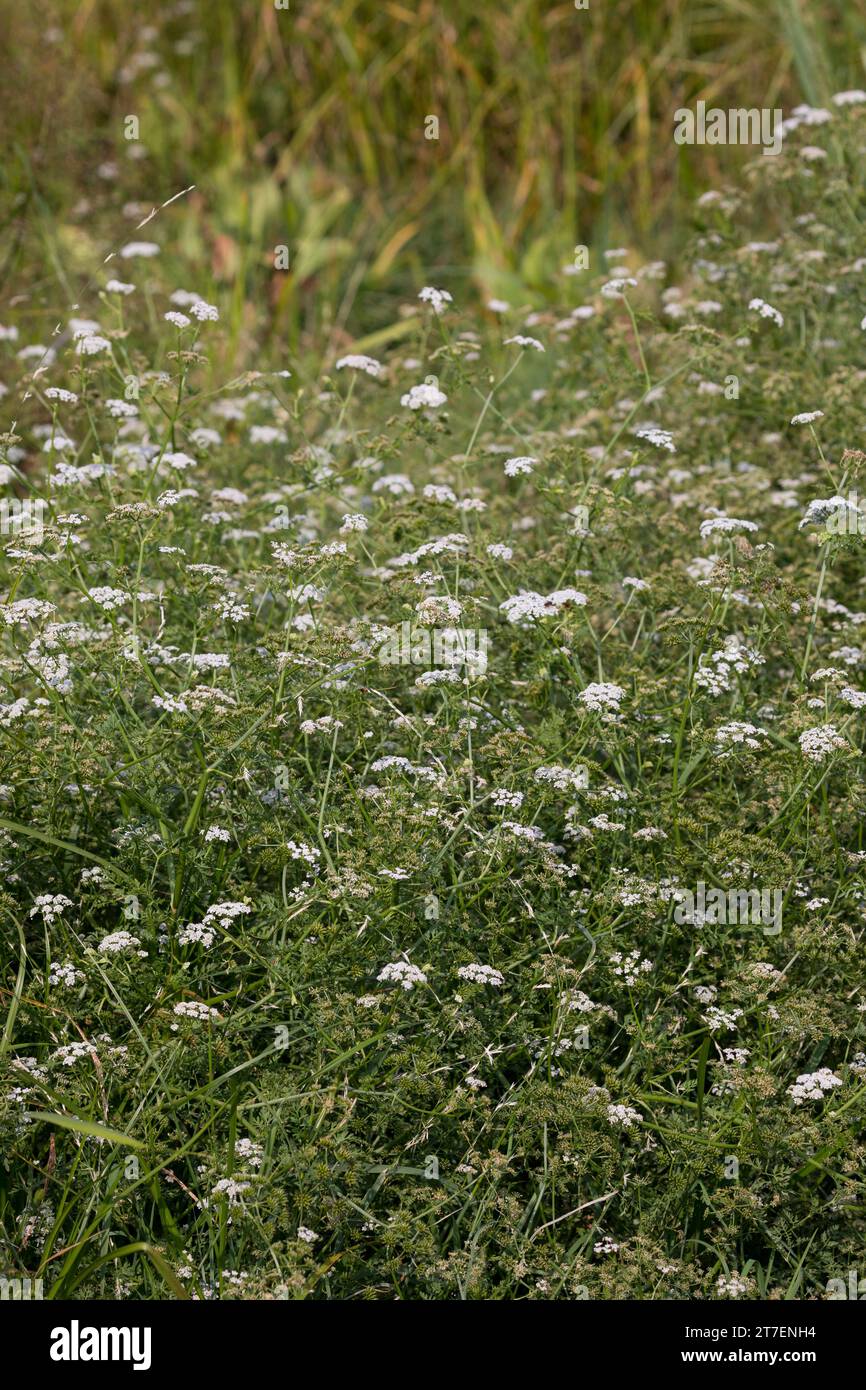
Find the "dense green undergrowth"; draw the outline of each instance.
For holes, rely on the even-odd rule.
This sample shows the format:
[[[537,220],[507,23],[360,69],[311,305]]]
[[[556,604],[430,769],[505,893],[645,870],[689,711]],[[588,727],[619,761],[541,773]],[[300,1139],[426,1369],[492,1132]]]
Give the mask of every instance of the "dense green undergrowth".
[[[27,320],[3,327],[5,491],[2,624],[3,1082],[2,1257],[7,1277],[42,1277],[49,1297],[372,1299],[819,1298],[860,1259],[863,1231],[864,1009],[863,516],[864,104],[854,100],[802,118],[778,159],[758,159],[741,187],[701,198],[689,277],[670,286],[664,266],[625,251],[559,280],[537,312],[427,292],[408,308],[421,325],[383,360],[278,361],[214,389],[208,371],[224,322],[195,284],[167,283],[159,266],[172,238],[172,208],[139,235],[151,243],[108,264],[66,338],[32,343]],[[774,913],[747,924],[707,905],[728,892],[776,894]],[[771,199],[785,231],[768,243],[751,207]]]

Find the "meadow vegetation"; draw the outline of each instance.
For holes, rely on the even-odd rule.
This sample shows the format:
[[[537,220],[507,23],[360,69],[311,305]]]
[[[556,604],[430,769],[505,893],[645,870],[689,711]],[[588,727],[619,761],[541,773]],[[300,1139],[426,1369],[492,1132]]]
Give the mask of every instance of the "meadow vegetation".
[[[863,556],[866,94],[855,89],[848,9],[746,6],[672,4],[484,10],[308,5],[284,15],[249,5],[174,6],[144,39],[121,7],[81,6],[60,39],[28,40],[28,12],[12,15],[34,83],[51,80],[51,45],[78,44],[99,83],[70,84],[68,142],[138,110],[146,153],[120,168],[122,132],[82,185],[32,129],[6,170],[0,622],[0,993],[0,1270],[43,1280],[48,1298],[465,1299],[819,1299],[861,1259],[866,1091]],[[659,113],[698,89],[720,97],[761,80],[761,105],[806,98],[777,158],[746,156],[707,188],[709,150],[676,150]],[[778,922],[707,909],[712,894],[781,894]],[[422,140],[429,110],[440,111],[450,146]]]

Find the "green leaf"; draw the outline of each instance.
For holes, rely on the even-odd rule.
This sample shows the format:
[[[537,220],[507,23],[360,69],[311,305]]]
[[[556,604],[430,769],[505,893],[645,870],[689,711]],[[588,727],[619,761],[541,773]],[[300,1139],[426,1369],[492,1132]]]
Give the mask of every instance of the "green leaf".
[[[707,1062],[711,1041],[709,1032],[705,1038],[699,1053],[698,1062],[697,1085],[697,1102],[698,1124],[701,1125],[703,1121],[703,1105],[705,1089]]]
[[[133,1148],[144,1149],[144,1144],[116,1130],[97,1122],[76,1116],[59,1114],[43,1111],[28,1112],[28,1119],[41,1120],[59,1127]]]

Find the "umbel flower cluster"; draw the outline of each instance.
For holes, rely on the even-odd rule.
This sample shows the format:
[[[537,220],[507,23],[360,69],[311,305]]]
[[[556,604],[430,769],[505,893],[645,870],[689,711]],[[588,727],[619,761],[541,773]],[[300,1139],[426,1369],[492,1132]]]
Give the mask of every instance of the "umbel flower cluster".
[[[40,502],[39,528],[15,525],[1,536],[3,988],[12,1000],[1,1079],[7,1265],[54,1283],[55,1297],[174,1297],[164,1273],[194,1297],[695,1298],[815,1296],[862,1251],[866,994],[863,989],[866,649],[863,535],[828,529],[818,500],[863,492],[864,188],[866,105],[851,100],[789,123],[781,154],[698,200],[691,260],[681,276],[625,247],[571,275],[555,268],[531,312],[434,274],[410,296],[422,328],[376,356],[322,345],[239,378],[217,377],[225,314],[213,285],[176,272],[170,211],[122,255],[124,280],[102,279],[59,348],[32,313],[0,330],[5,423],[0,471],[8,495]],[[403,624],[486,633],[484,667],[382,662],[382,643]],[[675,910],[696,887],[782,895],[779,933]],[[159,1267],[123,1252],[143,1241],[158,1254]]]

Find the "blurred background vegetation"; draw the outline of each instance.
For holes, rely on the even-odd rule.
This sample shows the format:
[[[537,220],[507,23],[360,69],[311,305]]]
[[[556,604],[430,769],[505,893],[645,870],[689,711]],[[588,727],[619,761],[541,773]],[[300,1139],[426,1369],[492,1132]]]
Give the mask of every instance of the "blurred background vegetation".
[[[516,306],[540,299],[551,271],[572,261],[574,247],[639,246],[644,254],[677,260],[694,194],[731,179],[738,162],[755,151],[673,144],[674,110],[704,98],[710,105],[773,107],[825,103],[835,90],[866,86],[866,6],[847,0],[588,0],[588,4],[477,0],[188,0],[133,6],[122,0],[57,0],[46,8],[0,0],[7,52],[0,132],[4,154],[0,186],[0,320],[13,309],[42,335],[47,318],[81,300],[107,251],[132,238],[138,216],[193,182],[197,188],[136,235],[160,242],[171,285],[216,296],[223,308],[236,365],[257,366],[256,353],[292,350],[323,333],[330,346],[399,335],[402,305],[426,282],[503,297]],[[139,281],[144,263],[138,262],[116,263],[112,273]],[[274,247],[288,247],[289,271],[274,270]],[[123,138],[130,114],[139,120],[139,141]],[[431,115],[438,119],[438,139],[428,139]]]

